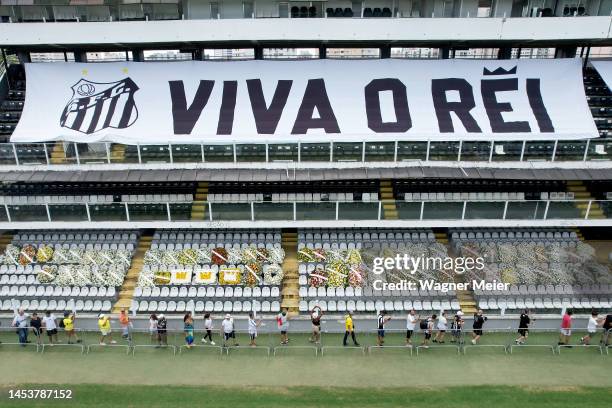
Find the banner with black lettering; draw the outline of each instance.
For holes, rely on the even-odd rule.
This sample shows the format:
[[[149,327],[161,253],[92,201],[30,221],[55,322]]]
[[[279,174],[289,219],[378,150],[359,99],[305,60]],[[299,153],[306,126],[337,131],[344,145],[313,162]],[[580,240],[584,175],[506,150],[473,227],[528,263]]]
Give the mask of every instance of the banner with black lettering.
[[[207,143],[252,143],[405,140],[478,140],[575,139],[597,137],[598,133],[586,102],[580,59],[546,60],[384,60],[243,61],[229,62],[204,62],[34,63],[26,65],[27,87],[24,110],[11,142],[38,142],[60,140],[79,142],[116,142],[130,144]]]

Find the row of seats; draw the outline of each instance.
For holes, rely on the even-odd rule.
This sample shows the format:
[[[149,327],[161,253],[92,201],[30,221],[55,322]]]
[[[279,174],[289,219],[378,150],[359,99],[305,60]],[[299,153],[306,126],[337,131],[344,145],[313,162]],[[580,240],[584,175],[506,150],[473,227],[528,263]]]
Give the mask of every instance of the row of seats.
[[[372,229],[371,231],[355,232],[349,230],[343,231],[337,231],[329,230],[321,232],[300,232],[298,235],[298,242],[303,243],[301,244],[325,241],[333,241],[338,243],[343,242],[363,242],[367,241],[378,242],[387,242],[420,241],[422,242],[435,241],[435,236],[432,231],[424,230],[407,231],[403,230],[384,232],[385,230]]]
[[[506,299],[494,298],[483,298],[478,300],[478,307],[484,310],[519,310],[528,309],[532,311],[537,312],[565,309],[584,309],[588,310],[597,309],[609,309],[612,304],[612,297],[597,299],[582,298],[580,299],[574,298],[510,298]]]
[[[363,288],[359,287],[354,288],[352,287],[326,287],[328,288],[321,287],[317,288],[313,287],[300,286],[299,293],[301,298],[332,298],[355,297],[367,299],[368,298],[402,297],[405,298],[417,298],[421,300],[444,298],[452,298],[457,294],[452,289],[445,293],[440,291],[430,290],[405,290],[399,291],[379,290],[375,290],[371,287],[367,286]],[[299,279],[305,278],[307,275],[301,275]]]
[[[612,293],[612,286],[608,284],[582,285],[552,285],[510,285],[509,291],[488,291],[477,289],[473,290],[476,296],[483,296],[493,294],[500,296],[531,295],[580,295],[584,294],[593,295],[607,295]]]
[[[200,300],[179,301],[177,302],[172,300],[168,301],[162,300],[158,301],[154,300],[133,300],[130,309],[141,313],[145,312],[158,313],[162,312],[175,313],[182,313],[188,311],[193,311],[197,313],[207,312],[224,313],[246,313],[252,311],[266,313],[276,313],[280,311],[280,302],[276,300],[272,301],[265,300],[261,301],[240,301],[236,300],[232,301],[228,300],[224,301],[204,301]]]
[[[153,242],[162,241],[165,243],[179,243],[216,242],[220,241],[233,242],[249,242],[256,241],[277,242],[281,241],[281,232],[263,232],[260,230],[256,230],[249,232],[233,232],[229,231],[223,232],[206,232],[206,230],[157,230],[153,236]]]
[[[403,197],[405,201],[418,201],[422,200],[431,201],[450,201],[473,200],[481,201],[500,200],[524,200],[526,195],[522,192],[462,192],[464,193],[456,192],[430,192],[428,193],[405,193]]]
[[[131,194],[125,194],[121,196],[121,201],[130,203],[131,202],[139,202],[143,203],[158,202],[170,203],[181,202],[193,202],[193,194],[137,194],[139,195]]]
[[[38,242],[48,244],[71,242],[81,243],[90,241],[94,243],[101,241],[131,242],[138,239],[138,233],[131,230],[113,230],[108,232],[101,230],[87,230],[79,232],[67,231],[57,231],[53,232],[43,231],[18,233],[13,236],[13,244],[26,243],[31,243]]]
[[[113,195],[94,195],[90,196],[72,195],[44,195],[38,196],[0,196],[0,204],[19,205],[33,205],[56,204],[90,203],[92,204],[109,203],[113,202]]]
[[[574,241],[578,239],[576,232],[567,230],[547,231],[533,231],[525,230],[521,231],[503,230],[462,230],[460,231],[452,231],[450,234],[452,240],[501,240],[499,239],[519,240],[523,239],[534,240],[552,239],[559,240],[569,240]]]
[[[406,312],[413,309],[418,312],[439,312],[442,310],[449,312],[460,310],[460,305],[456,300],[450,301],[434,302],[415,300],[397,300],[393,301],[389,300],[385,301],[381,300],[302,300],[298,303],[300,312],[308,312],[318,305],[323,310],[329,312],[344,312],[348,311],[355,312],[363,312],[374,313],[383,310],[390,312]]]
[[[206,286],[174,286],[136,287],[134,293],[134,297],[143,298],[162,298],[166,299],[193,298],[238,298],[242,297],[249,298],[276,298],[280,297],[280,290],[278,286],[257,286],[253,287],[229,286],[217,286],[210,285]]]
[[[66,22],[80,21],[97,22],[103,22],[117,20],[125,21],[144,20],[175,20],[180,19],[178,4],[169,2],[164,3],[134,4],[120,4],[111,6],[100,4],[89,4],[84,8],[74,5],[53,5],[49,7],[45,5],[21,5],[17,7],[0,6],[0,21],[4,20],[15,22],[41,22],[45,21]]]
[[[267,243],[260,241],[255,242],[238,244],[240,243],[235,243],[211,242],[205,243],[183,243],[185,244],[178,243],[174,244],[168,243],[169,244],[153,242],[150,249],[169,250],[197,249],[222,247],[227,249],[234,248],[240,248],[244,249],[250,246],[254,245],[259,248],[265,248],[269,249],[276,248],[280,248],[281,246],[280,242],[272,243]]]
[[[78,312],[110,312],[112,308],[112,302],[109,300],[78,300],[72,305],[70,304],[64,299],[57,300],[53,299],[48,300],[46,299],[38,300],[40,299],[5,299],[0,304],[0,310],[5,311],[13,311],[20,308],[30,311],[43,311],[62,312],[75,309]]]
[[[208,195],[208,201],[212,203],[254,202],[262,201],[281,202],[309,202],[332,201],[362,201],[367,202],[374,201],[378,201],[378,192],[364,192],[362,193],[280,193],[264,194],[266,193],[250,194],[214,193]]]
[[[111,286],[107,287],[103,286],[98,287],[94,286],[90,287],[62,287],[50,285],[40,285],[36,286],[11,286],[7,285],[0,287],[0,297],[29,297],[48,298],[52,297],[89,298],[107,298],[114,299],[116,296],[116,288]]]

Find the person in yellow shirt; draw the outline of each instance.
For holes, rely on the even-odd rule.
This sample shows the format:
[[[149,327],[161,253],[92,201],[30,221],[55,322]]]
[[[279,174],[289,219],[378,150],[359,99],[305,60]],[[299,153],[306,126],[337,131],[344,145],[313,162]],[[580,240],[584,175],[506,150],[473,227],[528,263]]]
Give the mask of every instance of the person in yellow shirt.
[[[349,335],[349,333],[351,337],[354,344],[354,346],[359,346],[359,343],[357,342],[354,329],[355,329],[352,316],[352,313],[349,311],[345,317],[345,334],[343,340],[343,346],[347,346],[347,340]]]
[[[65,312],[63,322],[64,327],[64,331],[66,332],[68,344],[73,344],[72,340],[74,337],[75,343],[80,343],[81,341],[77,336],[75,330],[74,323],[76,317],[74,313]]]
[[[112,339],[111,328],[110,317],[100,313],[98,321],[98,326],[101,332],[100,343],[102,346],[106,345],[105,341],[107,337],[112,345],[117,343]]]

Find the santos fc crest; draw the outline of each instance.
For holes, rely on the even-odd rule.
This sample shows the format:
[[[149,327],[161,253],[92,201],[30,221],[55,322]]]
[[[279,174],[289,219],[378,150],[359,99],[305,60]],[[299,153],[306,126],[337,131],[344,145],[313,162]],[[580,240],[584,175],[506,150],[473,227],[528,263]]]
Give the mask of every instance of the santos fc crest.
[[[138,111],[134,99],[134,95],[139,88],[132,79],[128,77],[120,81],[108,83],[97,83],[82,79],[72,86],[72,97],[63,110],[60,120],[60,125],[86,134],[90,134],[108,128],[124,129],[134,124],[138,117]]]

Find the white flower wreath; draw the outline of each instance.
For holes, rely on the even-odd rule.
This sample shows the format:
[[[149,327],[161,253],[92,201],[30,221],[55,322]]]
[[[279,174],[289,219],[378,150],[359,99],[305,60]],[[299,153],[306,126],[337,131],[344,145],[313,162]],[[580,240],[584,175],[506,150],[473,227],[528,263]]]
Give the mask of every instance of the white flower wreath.
[[[284,274],[282,269],[280,265],[276,264],[270,264],[264,266],[264,283],[268,285],[280,285],[282,281]]]

